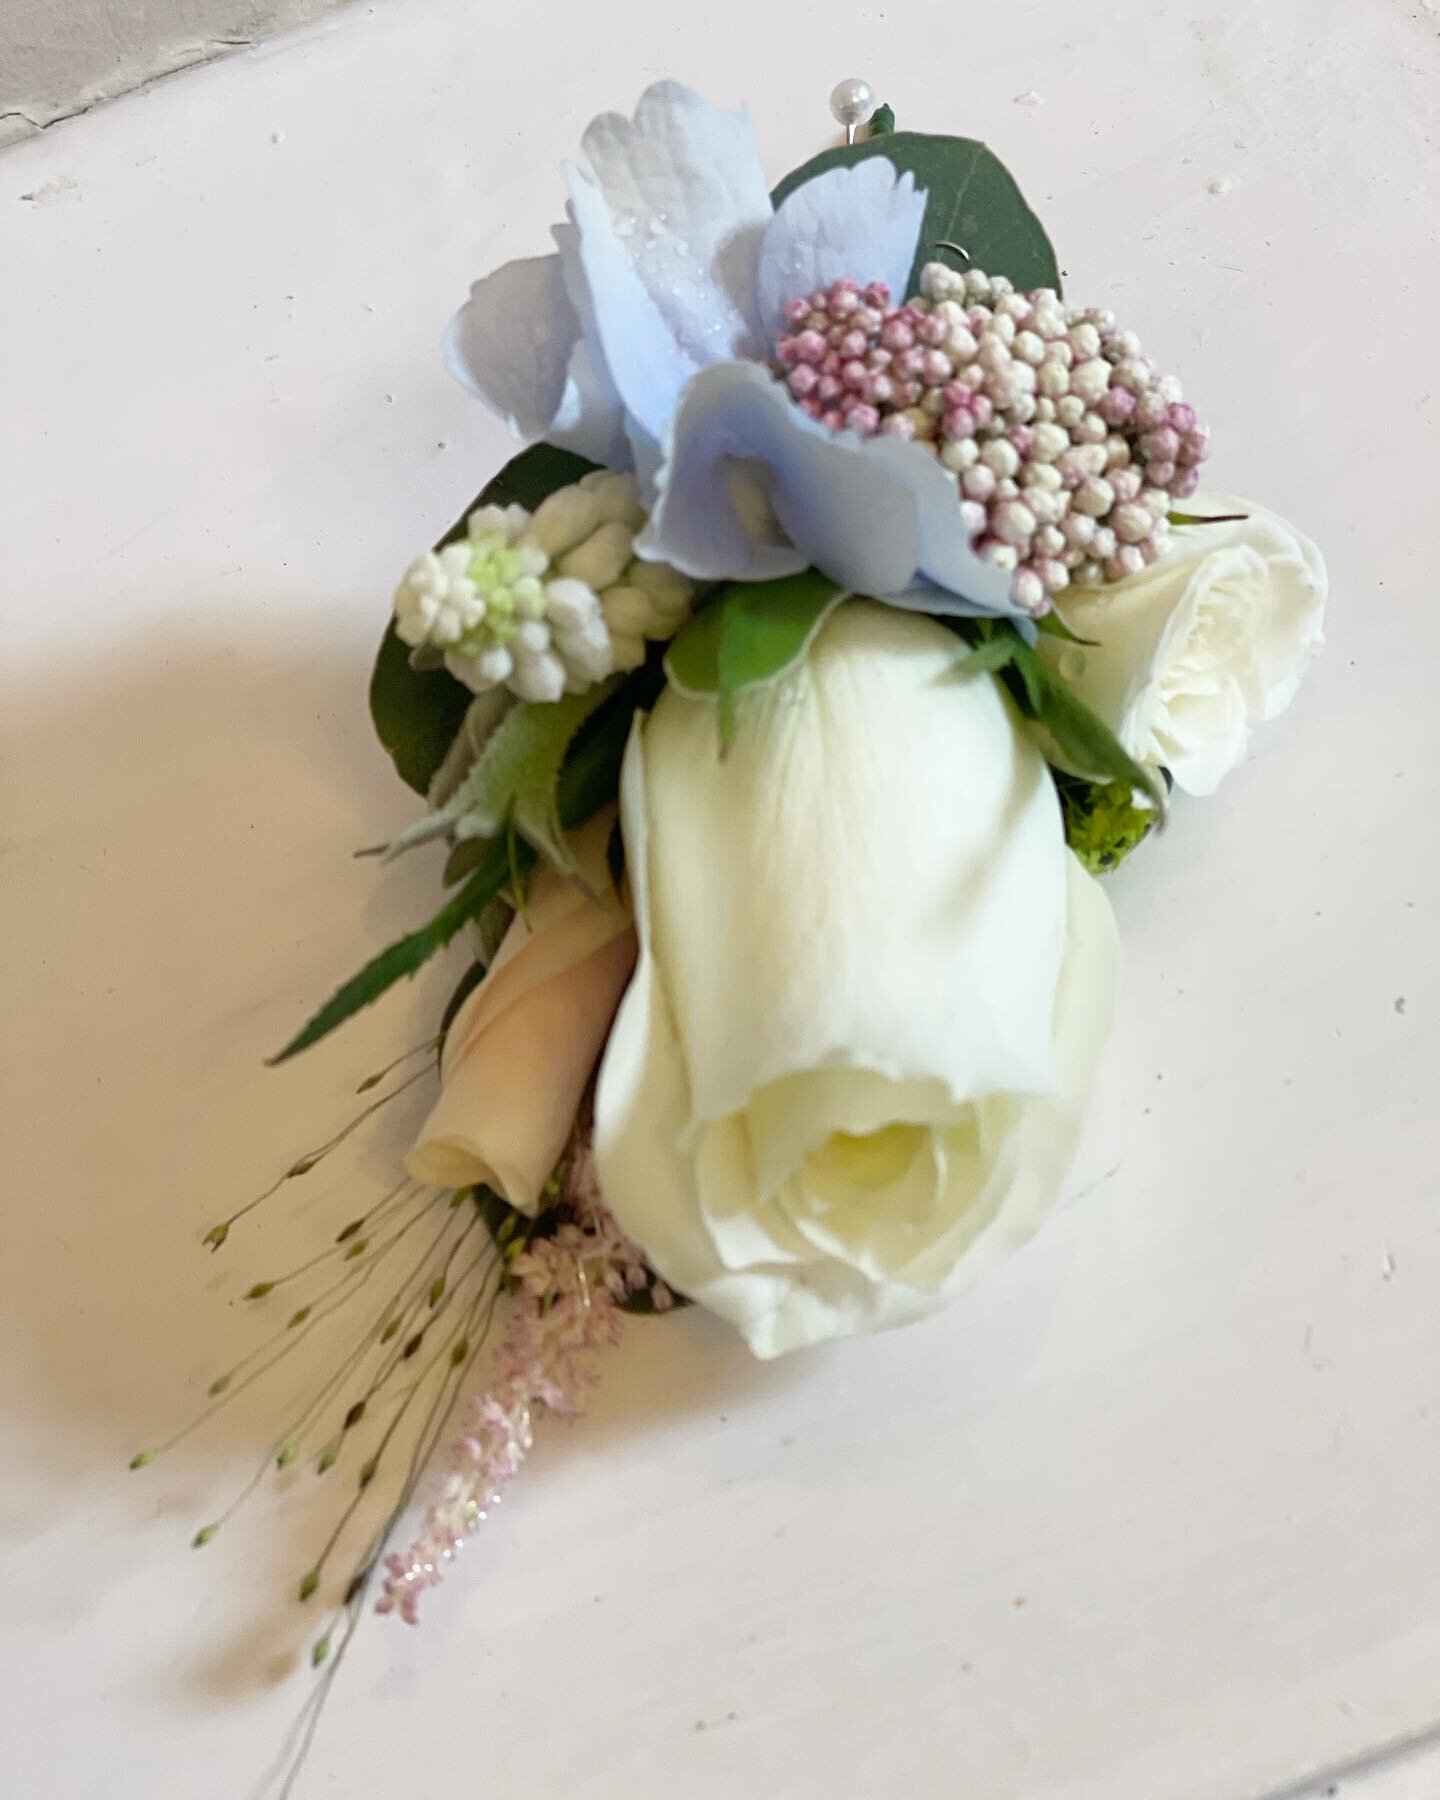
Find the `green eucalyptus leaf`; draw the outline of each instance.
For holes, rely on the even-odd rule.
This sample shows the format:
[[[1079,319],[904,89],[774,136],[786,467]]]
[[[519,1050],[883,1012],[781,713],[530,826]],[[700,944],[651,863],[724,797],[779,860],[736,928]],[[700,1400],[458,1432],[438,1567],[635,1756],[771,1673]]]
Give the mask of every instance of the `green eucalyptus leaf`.
[[[1044,287],[1060,292],[1060,272],[1047,234],[1004,165],[981,142],[957,137],[892,131],[822,153],[785,178],[771,196],[777,208],[799,187],[832,169],[852,166],[874,155],[883,156],[902,172],[909,171],[928,197],[916,258],[911,273],[908,291],[916,290],[921,267],[941,256],[940,245],[961,245],[972,264],[990,274],[1006,276],[1021,291]]]
[[[382,641],[370,681],[369,700],[372,721],[382,744],[389,753],[403,782],[423,796],[461,725],[471,697],[468,689],[444,669],[422,670],[411,666],[409,649],[397,635],[392,618]]]
[[[425,795],[461,725],[472,698],[469,690],[443,667],[419,668],[412,665],[411,653],[395,632],[393,618],[387,625],[371,679],[370,709],[377,734],[406,784]],[[519,504],[532,509],[553,491],[576,482],[597,465],[549,444],[536,444],[521,452],[494,476],[435,545],[437,549],[464,535],[468,516],[477,506]]]
[[[815,570],[810,569],[765,583],[735,583],[722,588],[673,640],[665,657],[665,670],[677,690],[691,697],[714,697],[718,702],[722,749],[734,739],[737,699],[745,690],[772,682],[803,658],[829,613],[847,596],[846,591]]]

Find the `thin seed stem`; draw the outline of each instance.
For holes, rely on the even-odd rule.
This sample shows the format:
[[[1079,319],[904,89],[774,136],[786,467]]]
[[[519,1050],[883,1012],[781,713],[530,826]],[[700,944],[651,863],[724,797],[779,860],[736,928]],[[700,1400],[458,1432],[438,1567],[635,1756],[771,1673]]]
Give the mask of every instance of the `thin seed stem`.
[[[317,1686],[297,1716],[295,1728],[299,1733],[299,1740],[276,1800],[291,1800],[297,1782],[310,1755],[321,1718],[363,1614],[365,1587],[337,1611],[336,1618],[348,1615],[345,1630],[336,1654],[329,1659]]]
[[[421,1283],[406,1306],[403,1324],[395,1335],[396,1348],[392,1351],[360,1400],[359,1405],[367,1406],[388,1380],[400,1363],[413,1353],[408,1328],[418,1314],[433,1288],[433,1279]],[[488,1258],[492,1247],[487,1246],[434,1307],[430,1325],[445,1311],[449,1296],[458,1293],[473,1272]],[[479,1221],[473,1213],[457,1238],[446,1259],[446,1269]]]
[[[361,1566],[368,1569],[376,1563],[397,1523],[410,1502],[423,1475],[460,1390],[468,1381],[476,1362],[486,1346],[503,1289],[502,1283],[498,1282],[486,1294],[483,1286],[465,1322],[472,1342],[469,1356],[450,1385],[451,1391],[447,1400],[443,1383],[416,1437],[401,1492],[392,1511],[379,1529]]]
[[[271,1344],[283,1339],[278,1349],[238,1382],[229,1381],[221,1394],[172,1435],[145,1453],[146,1463],[174,1448],[287,1358],[321,1322],[346,1303],[347,1296],[313,1315],[299,1329],[287,1327],[272,1335]],[[359,1289],[368,1283],[391,1250],[425,1214],[423,1207],[399,1230],[378,1247],[374,1256],[356,1265],[355,1273],[326,1291],[331,1292],[353,1280]],[[451,1227],[454,1215],[448,1208],[439,1232],[435,1235],[421,1260],[400,1285],[403,1292]],[[371,1342],[367,1331],[358,1352],[342,1368],[346,1373]],[[263,1344],[237,1364],[231,1374],[240,1370],[267,1347]],[[372,1330],[378,1330],[387,1310],[383,1307]],[[393,1295],[385,1307],[395,1304]]]
[[[281,1442],[296,1442],[332,1396],[375,1346],[376,1336],[410,1287],[423,1270],[453,1224],[454,1215],[447,1210],[444,1219],[419,1259],[363,1330],[355,1345],[308,1404]],[[390,1241],[392,1247],[424,1213],[418,1215]],[[365,1266],[368,1279],[378,1265],[377,1261]]]
[[[326,1142],[300,1157],[260,1194],[211,1228],[205,1239],[217,1250],[224,1241],[231,1226],[260,1206],[289,1181],[309,1173],[315,1166],[344,1142],[367,1120],[383,1107],[429,1075],[429,1069],[422,1069],[367,1105]]]
[[[324,1636],[328,1640],[341,1616],[347,1618],[344,1633],[334,1657],[328,1658],[317,1687],[297,1719],[300,1740],[277,1800],[289,1800],[311,1751],[321,1718],[366,1606],[367,1597],[385,1547],[411,1501],[457,1396],[468,1380],[488,1338],[502,1289],[498,1281],[490,1294],[488,1306],[476,1305],[470,1316],[474,1343],[468,1360],[441,1383],[420,1428],[404,1482],[392,1510],[372,1538],[343,1605],[336,1610]]]
[[[435,1051],[442,1040],[438,1034],[397,1057],[383,1068],[363,1080],[356,1089],[357,1095],[371,1090],[395,1070],[416,1055]]]
[[[452,1292],[458,1295],[472,1274],[484,1264],[489,1264],[482,1279],[480,1291],[469,1315],[462,1314],[446,1334],[417,1379],[415,1389],[421,1388],[464,1331],[468,1318],[475,1315],[491,1274],[498,1274],[499,1265],[492,1248],[488,1247],[471,1264]],[[364,1482],[359,1488],[340,1516],[307,1574],[306,1581],[320,1576],[344,1531],[363,1501],[369,1484]],[[376,1468],[409,1410],[408,1400],[398,1411],[387,1427],[369,1461]]]
[[[327,1261],[356,1262],[360,1259],[356,1252],[356,1244],[365,1245],[365,1240],[355,1236],[355,1230],[383,1212],[398,1196],[410,1190],[409,1199],[426,1191],[416,1183],[406,1180],[396,1185],[366,1214],[345,1228],[346,1238],[337,1239],[324,1249],[280,1276],[255,1284],[245,1298],[259,1299],[292,1282]]]

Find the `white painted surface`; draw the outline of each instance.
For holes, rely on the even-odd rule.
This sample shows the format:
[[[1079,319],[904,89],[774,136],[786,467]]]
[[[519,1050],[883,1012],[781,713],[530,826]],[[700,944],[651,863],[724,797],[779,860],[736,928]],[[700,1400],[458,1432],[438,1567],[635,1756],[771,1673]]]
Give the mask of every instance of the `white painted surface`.
[[[343,0],[5,0],[0,9],[0,147],[157,78],[215,59],[341,4]]]
[[[431,900],[428,864],[376,875],[347,854],[409,815],[367,728],[362,680],[394,574],[505,454],[501,434],[441,371],[436,334],[473,273],[541,245],[561,193],[555,165],[588,117],[668,71],[753,103],[776,175],[822,143],[831,81],[855,70],[881,84],[907,124],[982,134],[1011,162],[1051,225],[1073,292],[1117,305],[1184,377],[1217,429],[1216,475],[1290,513],[1324,540],[1335,578],[1330,647],[1297,705],[1213,804],[1193,804],[1113,889],[1130,950],[1124,1007],[1071,1207],[999,1280],[932,1325],[761,1369],[703,1317],[632,1328],[589,1422],[552,1442],[416,1634],[366,1623],[301,1794],[809,1800],[1257,1800],[1262,1794],[1435,1800],[1440,1626],[1436,883],[1435,242],[1437,16],[1377,0],[960,8],[953,0],[701,10],[544,8],[525,22],[454,0],[412,0],[190,76],[52,132],[0,161],[0,489],[4,630],[4,1134],[0,1669],[8,1794],[221,1797],[249,1792],[307,1689],[274,1676],[277,1651],[303,1639],[283,1597],[314,1523],[302,1487],[193,1558],[184,1543],[263,1441],[263,1412],[247,1413],[141,1478],[121,1466],[249,1336],[228,1302],[381,1180],[403,1119],[355,1157],[349,1192],[208,1262],[196,1234],[343,1111],[348,1083],[418,1036],[446,982],[440,973],[282,1075],[259,1066],[317,995]],[[1392,1745],[1372,1788],[1354,1773]]]

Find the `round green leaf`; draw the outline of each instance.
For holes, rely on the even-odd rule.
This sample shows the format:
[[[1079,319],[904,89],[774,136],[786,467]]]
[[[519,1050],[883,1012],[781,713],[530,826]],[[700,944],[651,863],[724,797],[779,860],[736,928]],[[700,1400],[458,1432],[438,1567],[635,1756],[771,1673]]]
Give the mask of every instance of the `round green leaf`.
[[[961,245],[973,265],[992,275],[1003,275],[1024,291],[1046,286],[1060,292],[1060,273],[1050,241],[1010,173],[983,143],[959,137],[891,131],[861,142],[822,153],[785,178],[771,196],[777,207],[800,186],[835,167],[847,167],[879,154],[901,171],[910,171],[929,197],[909,286],[914,293],[924,263],[948,259],[940,244]],[[865,270],[856,270],[856,278],[865,279]]]

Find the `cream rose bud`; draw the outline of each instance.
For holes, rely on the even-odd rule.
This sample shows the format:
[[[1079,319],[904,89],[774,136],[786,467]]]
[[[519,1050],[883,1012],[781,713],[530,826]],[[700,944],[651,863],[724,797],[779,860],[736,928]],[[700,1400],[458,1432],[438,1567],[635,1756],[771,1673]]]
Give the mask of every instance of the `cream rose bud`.
[[[606,1202],[664,1279],[732,1322],[759,1356],[917,1318],[1028,1236],[1059,1191],[1108,1019],[1117,948],[1109,906],[1066,849],[1053,784],[990,674],[966,675],[964,645],[933,620],[855,600],[826,622],[803,666],[773,688],[742,699],[735,745],[719,759],[714,705],[667,690],[630,738],[622,780],[622,822],[642,950],[602,1063],[595,1108],[598,1173]]]
[[[1324,562],[1316,546],[1277,515],[1230,496],[1198,495],[1186,507],[1200,515],[1244,513],[1247,517],[1234,523],[1176,527],[1158,561],[1140,574],[1100,588],[1070,590],[1063,603],[1064,618],[1078,636],[1096,641],[1093,649],[1042,636],[1041,644],[1067,680],[1139,761],[1168,769],[1181,790],[1207,796],[1245,755],[1251,726],[1273,719],[1291,703],[1309,662],[1323,643],[1322,624],[1328,585]]]
[[[442,1056],[441,1094],[404,1162],[412,1178],[447,1189],[487,1183],[523,1212],[533,1213],[564,1148],[636,956],[634,927],[610,886],[603,853],[614,813],[579,834],[577,852],[596,899],[546,866],[537,876],[523,916],[517,913],[485,977],[462,1004],[448,1032]]]

